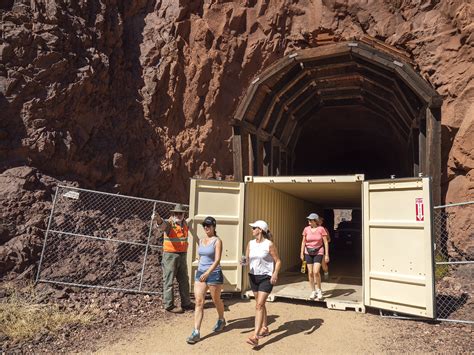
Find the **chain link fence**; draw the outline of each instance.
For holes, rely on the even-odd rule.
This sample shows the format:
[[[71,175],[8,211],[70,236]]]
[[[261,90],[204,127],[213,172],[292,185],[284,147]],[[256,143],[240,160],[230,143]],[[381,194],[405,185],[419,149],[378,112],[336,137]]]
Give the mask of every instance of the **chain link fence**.
[[[119,195],[58,185],[54,198],[39,265],[36,281],[65,285],[102,288],[123,291],[153,293],[162,293],[162,272],[161,267],[162,235],[158,228],[153,228],[151,216],[155,213],[167,219],[175,203]],[[472,226],[472,221],[474,214],[474,201],[434,207],[434,230],[436,242],[435,263],[437,319],[444,320],[474,322],[474,316],[474,232]]]
[[[65,285],[102,288],[123,291],[154,293],[162,293],[161,255],[162,251],[162,235],[159,229],[153,227],[152,214],[158,214],[164,218],[168,218],[175,204],[173,203],[100,192],[65,186],[58,186],[54,198],[41,255],[36,281]]]
[[[436,240],[435,259],[435,281],[437,312],[437,318],[443,320],[474,323],[474,231],[472,224],[474,213],[474,201],[434,207],[434,231]]]

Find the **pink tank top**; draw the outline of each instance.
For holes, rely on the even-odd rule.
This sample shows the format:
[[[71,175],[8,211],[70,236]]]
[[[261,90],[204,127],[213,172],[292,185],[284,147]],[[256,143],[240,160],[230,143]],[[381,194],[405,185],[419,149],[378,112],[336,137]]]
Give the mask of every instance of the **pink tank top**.
[[[307,248],[306,247],[315,248],[320,248],[318,252],[318,255],[324,255],[323,240],[323,236],[327,236],[327,233],[324,227],[318,226],[313,232],[310,226],[306,226],[303,231],[303,235],[306,237],[305,253],[308,254]]]

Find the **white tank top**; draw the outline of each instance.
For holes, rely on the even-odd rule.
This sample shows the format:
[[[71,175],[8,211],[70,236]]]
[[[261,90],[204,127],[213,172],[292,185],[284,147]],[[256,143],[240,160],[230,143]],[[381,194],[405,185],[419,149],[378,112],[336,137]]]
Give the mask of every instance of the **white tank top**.
[[[273,274],[274,266],[274,262],[273,258],[269,252],[270,240],[266,239],[259,243],[254,239],[249,242],[249,258],[250,274],[257,275],[267,275],[271,276]]]

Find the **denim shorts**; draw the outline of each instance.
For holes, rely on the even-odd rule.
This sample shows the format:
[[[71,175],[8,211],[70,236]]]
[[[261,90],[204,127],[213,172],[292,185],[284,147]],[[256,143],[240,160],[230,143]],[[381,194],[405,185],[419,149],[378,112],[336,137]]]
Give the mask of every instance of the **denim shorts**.
[[[217,270],[210,273],[205,283],[209,285],[217,285],[222,284],[224,283],[223,274],[221,270]],[[195,280],[196,282],[200,282],[199,278],[204,272],[197,270],[196,273]]]

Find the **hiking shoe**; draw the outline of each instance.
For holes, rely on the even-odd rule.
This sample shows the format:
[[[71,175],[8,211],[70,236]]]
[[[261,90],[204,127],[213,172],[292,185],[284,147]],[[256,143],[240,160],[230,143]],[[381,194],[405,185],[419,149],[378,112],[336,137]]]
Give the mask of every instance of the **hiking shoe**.
[[[323,290],[319,289],[316,291],[316,297],[319,301],[320,300],[323,298],[322,291]]]
[[[192,333],[186,340],[187,343],[190,344],[194,344],[200,341],[200,334],[198,330],[194,329]]]
[[[223,330],[226,324],[226,323],[225,319],[218,319],[213,329],[214,332],[218,332]]]
[[[313,300],[314,298],[315,300],[316,295],[316,291],[312,291],[309,298]]]
[[[326,282],[329,278],[329,273],[328,272],[324,272],[324,279]]]

